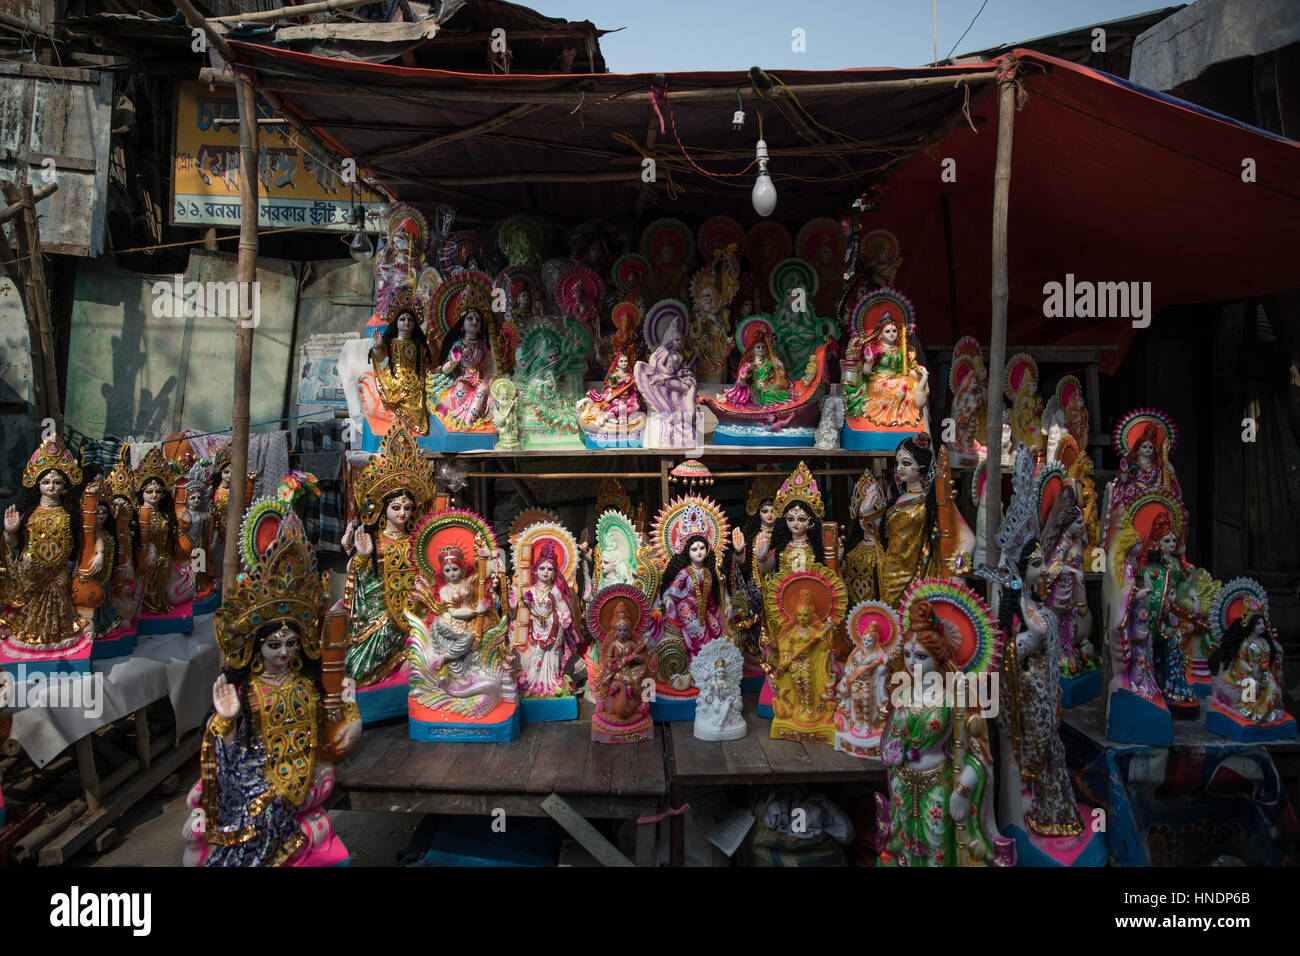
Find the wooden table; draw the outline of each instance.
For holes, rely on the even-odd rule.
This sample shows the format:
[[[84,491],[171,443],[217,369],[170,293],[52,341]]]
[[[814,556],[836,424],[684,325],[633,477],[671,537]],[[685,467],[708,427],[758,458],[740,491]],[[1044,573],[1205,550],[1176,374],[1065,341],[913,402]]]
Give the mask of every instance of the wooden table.
[[[582,701],[578,720],[523,725],[519,739],[508,743],[440,743],[410,741],[405,721],[366,727],[356,748],[337,768],[336,791],[343,794],[343,806],[358,810],[491,816],[495,810],[526,817],[552,816],[602,862],[621,860],[614,848],[580,818],[625,819],[655,814],[665,798],[664,743],[656,727],[656,740],[635,744],[613,745],[593,743],[590,736],[591,703]],[[636,865],[656,865],[655,825],[637,827]]]
[[[831,746],[770,738],[772,720],[757,716],[757,694],[746,694],[743,700],[748,732],[745,737],[733,741],[712,742],[695,739],[690,721],[656,726],[665,728],[670,806],[675,809],[683,806],[685,786],[759,785],[788,783],[827,784],[871,782],[883,784],[887,778],[880,760],[855,757],[835,750]],[[684,820],[676,814],[670,822],[670,866],[684,865]]]

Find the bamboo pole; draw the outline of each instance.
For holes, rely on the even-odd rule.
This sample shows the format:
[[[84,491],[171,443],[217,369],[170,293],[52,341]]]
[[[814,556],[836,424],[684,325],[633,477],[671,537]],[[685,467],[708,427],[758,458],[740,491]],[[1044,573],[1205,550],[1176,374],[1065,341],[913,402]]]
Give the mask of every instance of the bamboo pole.
[[[34,193],[30,185],[24,182],[20,188],[4,183],[4,198],[21,206],[21,219],[18,230],[20,258],[25,258],[25,268],[21,268],[25,289],[25,303],[34,368],[39,368],[39,388],[37,377],[33,378],[35,403],[39,419],[49,418],[62,422],[61,402],[58,384],[55,351],[49,307],[49,295],[44,273],[44,265]]]
[[[22,199],[10,204],[0,214],[0,224],[5,223],[20,213],[26,207]],[[38,202],[51,195],[58,190],[57,182],[44,185],[33,191],[33,202]]]
[[[1002,392],[1006,353],[1006,327],[1009,295],[1008,286],[1008,214],[1016,88],[1014,61],[1005,61],[999,71],[999,116],[993,202],[991,301],[991,328],[988,370],[987,453],[985,496],[986,521],[985,543],[988,566],[997,568],[1000,554],[996,539],[1001,517],[1001,450],[1003,413]]]
[[[208,23],[229,24],[267,22],[279,19],[297,19],[317,13],[347,10],[371,3],[374,0],[321,0],[316,2],[278,8],[270,10],[211,18]]]

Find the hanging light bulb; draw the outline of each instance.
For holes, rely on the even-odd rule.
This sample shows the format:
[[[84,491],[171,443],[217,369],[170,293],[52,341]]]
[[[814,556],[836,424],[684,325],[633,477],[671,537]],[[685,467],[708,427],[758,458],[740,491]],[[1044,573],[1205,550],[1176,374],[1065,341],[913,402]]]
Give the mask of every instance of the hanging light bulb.
[[[353,224],[356,230],[349,241],[348,249],[351,256],[357,263],[366,262],[372,259],[374,255],[374,248],[369,237],[364,228],[364,211],[358,206],[348,213],[348,221]]]
[[[756,158],[759,165],[759,172],[753,187],[751,198],[754,209],[760,216],[767,217],[774,211],[777,201],[777,191],[767,171],[768,157],[768,152],[765,140],[759,139],[756,146]]]

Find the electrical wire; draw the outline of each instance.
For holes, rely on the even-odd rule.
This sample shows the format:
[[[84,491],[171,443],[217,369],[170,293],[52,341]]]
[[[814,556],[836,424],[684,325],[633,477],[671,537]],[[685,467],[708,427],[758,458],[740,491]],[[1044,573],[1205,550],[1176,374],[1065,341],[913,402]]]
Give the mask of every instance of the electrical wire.
[[[955,43],[945,59],[950,59],[960,43],[968,33],[987,5],[988,0],[983,0],[983,2],[968,26]],[[937,44],[936,46],[936,56],[937,54]],[[936,59],[936,66],[938,62]]]

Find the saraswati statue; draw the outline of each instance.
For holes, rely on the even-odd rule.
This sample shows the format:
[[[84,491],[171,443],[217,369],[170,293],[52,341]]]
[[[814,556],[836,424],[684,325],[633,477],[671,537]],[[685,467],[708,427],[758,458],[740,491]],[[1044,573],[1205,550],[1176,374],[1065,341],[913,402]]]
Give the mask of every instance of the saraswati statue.
[[[915,313],[909,300],[897,290],[885,288],[870,293],[859,300],[849,321],[849,341],[842,364],[847,414],[843,443],[844,448],[871,450],[890,450],[905,433],[928,431],[928,370],[919,361],[912,340],[915,335]]]
[[[338,662],[325,620],[330,594],[297,516],[289,511],[278,525],[276,536],[254,566],[243,571],[215,615],[216,635],[226,666],[212,688],[214,712],[204,731],[199,778],[187,801],[194,813],[185,825],[186,865],[216,867],[347,865],[348,852],[334,831],[323,805],[335,787],[333,763],[351,751],[360,737],[362,719],[342,682],[333,687]]]
[[[698,443],[696,408],[697,384],[694,364],[686,359],[683,344],[689,316],[684,304],[676,300],[664,300],[655,305],[646,316],[643,329],[650,356],[646,362],[637,362],[634,370],[635,380],[648,409],[648,419],[643,439],[644,448],[694,448]]]
[[[429,433],[429,417],[425,394],[425,377],[432,363],[432,356],[421,323],[425,307],[413,289],[403,288],[394,293],[385,314],[387,324],[382,334],[377,329],[373,332],[370,356],[377,389],[383,406],[395,421],[418,437]]]
[[[491,423],[491,385],[497,374],[496,344],[501,340],[495,314],[490,310],[491,280],[481,272],[466,269],[443,281],[430,307],[431,320],[442,334],[437,363],[426,379],[427,401],[435,416],[430,429],[435,450],[455,451],[492,448],[497,437]]]
[[[477,514],[459,509],[446,509],[427,516],[416,529],[411,542],[412,558],[417,572],[408,611],[407,661],[410,667],[408,711],[411,740],[509,741],[519,734],[518,655],[509,638],[508,587],[503,559],[490,527]]]
[[[1268,617],[1269,609],[1266,590],[1251,578],[1237,578],[1224,585],[1216,597],[1211,614],[1212,621],[1220,636],[1218,647],[1211,655],[1210,666],[1214,672],[1212,700],[1206,723],[1206,730],[1246,742],[1288,739],[1296,737],[1296,721],[1284,708],[1282,696],[1282,647]]]
[[[515,645],[520,657],[519,687],[522,695],[525,721],[573,720],[579,715],[569,664],[581,651],[582,639],[577,629],[581,618],[576,582],[579,548],[570,531],[556,520],[538,520],[512,532],[514,582],[509,594],[509,605],[514,614]]]

